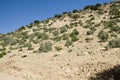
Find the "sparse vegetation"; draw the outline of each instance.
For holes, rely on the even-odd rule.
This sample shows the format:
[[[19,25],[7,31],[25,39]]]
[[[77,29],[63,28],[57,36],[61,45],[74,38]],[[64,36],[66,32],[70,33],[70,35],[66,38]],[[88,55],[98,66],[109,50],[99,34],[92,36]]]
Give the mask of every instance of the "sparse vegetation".
[[[48,42],[42,43],[40,46],[39,51],[43,52],[47,52],[52,50],[52,44],[49,40]]]
[[[71,40],[67,40],[65,43],[65,46],[69,47],[70,46],[73,44]]]
[[[109,40],[109,45],[108,43],[107,48],[120,48],[120,38],[115,38],[117,39],[114,39],[110,41]]]
[[[6,56],[6,52],[4,51],[0,53],[0,58],[2,58],[5,54]]]
[[[23,51],[25,47],[28,50],[33,50],[39,52],[47,52],[52,50],[52,43],[56,44],[60,43],[67,47],[74,45],[74,42],[80,41],[81,40],[79,36],[81,36],[78,32],[82,30],[82,28],[86,29],[85,32],[87,34],[86,36],[96,35],[97,32],[98,34],[98,36],[96,36],[100,39],[101,43],[104,42],[111,40],[112,39],[109,37],[115,38],[116,38],[118,37],[120,32],[120,28],[119,24],[120,20],[118,19],[120,11],[118,8],[119,8],[119,4],[116,5],[112,3],[110,6],[110,11],[108,10],[104,10],[103,7],[105,6],[104,4],[101,8],[101,4],[91,5],[89,5],[84,8],[86,10],[77,10],[75,9],[71,12],[63,12],[63,14],[57,14],[53,17],[46,20],[41,20],[43,21],[36,20],[31,23],[30,24],[25,26],[21,26],[19,29],[14,32],[11,32],[4,35],[0,34],[0,46],[2,47],[0,50],[0,52],[5,52],[3,51],[11,50],[11,51],[16,49],[19,51]],[[118,47],[118,44],[115,43],[119,43],[117,38],[117,42],[116,40],[114,40],[110,41],[108,46],[111,48]],[[84,40],[88,43],[89,43],[94,39],[89,38],[85,38]],[[58,51],[62,50],[63,46],[62,45],[62,49],[59,45],[54,48]],[[102,20],[100,17],[101,21],[95,22],[99,15],[99,18],[102,14],[103,18]],[[62,25],[59,26],[58,24],[57,26],[54,24],[60,21],[63,21]],[[115,17],[111,19],[106,18],[109,17],[108,15],[104,16],[105,13],[109,13],[110,16],[111,17]],[[37,49],[33,47],[39,44],[41,44],[39,48],[40,49]],[[98,33],[97,30],[102,28],[102,30]],[[87,15],[85,15],[85,13],[90,13]],[[98,14],[93,14],[94,12]],[[5,48],[7,50],[2,50]],[[5,47],[9,47],[8,49]],[[49,41],[50,39],[51,41],[51,42]],[[109,36],[110,34],[110,37]]]
[[[108,40],[109,34],[106,32],[102,30],[102,31],[99,32],[98,36],[101,41],[104,42]]]
[[[58,51],[62,50],[62,48],[58,46],[55,47],[56,51]]]

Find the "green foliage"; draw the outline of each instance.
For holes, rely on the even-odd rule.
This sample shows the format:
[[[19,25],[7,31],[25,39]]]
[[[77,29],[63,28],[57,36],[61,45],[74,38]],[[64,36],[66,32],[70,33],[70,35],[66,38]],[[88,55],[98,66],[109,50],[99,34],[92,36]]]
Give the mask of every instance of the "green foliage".
[[[101,41],[104,42],[108,40],[109,34],[106,32],[102,30],[102,31],[99,32],[98,36]]]
[[[65,42],[65,46],[69,47],[70,46],[73,44],[72,41],[68,40]]]
[[[36,38],[43,40],[47,40],[49,38],[47,34],[43,33],[41,33],[37,32],[33,34],[36,36],[38,37]]]
[[[75,35],[79,35],[79,32],[75,29],[70,33],[70,37],[73,37]]]
[[[120,38],[115,39],[111,40],[107,46],[107,48],[120,48]]]
[[[34,23],[35,25],[36,23],[36,25],[40,23],[40,21],[39,20],[35,20]]]
[[[55,47],[56,51],[58,51],[62,50],[62,48],[58,46]]]
[[[94,30],[89,30],[88,32],[87,30],[87,35],[90,35],[94,33]]]
[[[22,31],[26,29],[23,25],[22,27],[19,28],[18,31]]]
[[[19,42],[18,41],[17,39],[11,39],[9,43],[11,46],[14,45],[15,45]]]
[[[71,37],[71,41],[74,42],[79,40],[80,39],[76,36],[78,35],[74,35]]]
[[[61,18],[63,16],[61,14],[57,14],[53,17],[57,18]]]
[[[52,40],[57,42],[61,40],[62,37],[58,36],[57,36],[53,38],[52,39]]]
[[[48,42],[44,42],[46,43],[40,45],[39,51],[43,52],[47,52],[52,50],[52,44],[49,40]]]
[[[59,32],[58,31],[54,31],[53,34],[54,36],[58,36],[59,34]]]
[[[79,14],[75,14],[71,16],[73,17],[72,18],[76,20],[77,19],[81,16]]]
[[[33,50],[35,48],[33,48],[31,43],[27,43],[23,46],[26,47],[29,49],[27,50]]]
[[[120,6],[119,8],[120,5],[112,4],[110,7],[109,14],[116,16],[114,17],[119,17],[120,15],[120,9],[119,11]]]
[[[3,51],[7,50],[5,49],[7,48],[0,48],[0,52]]]
[[[84,7],[84,9],[89,9],[94,10],[98,10],[98,9],[101,5],[102,4],[98,4],[94,5],[89,5]]]
[[[104,21],[104,25],[106,28],[110,28],[112,25],[113,27],[113,25],[112,21]]]
[[[67,32],[67,28],[68,27],[64,26],[60,28],[60,32],[62,33]]]
[[[120,33],[120,26],[111,26],[110,29],[112,31],[114,31]]]
[[[78,40],[80,39],[76,37],[78,36],[76,35],[79,35],[79,32],[75,29],[70,33],[71,41],[74,42]]]
[[[26,41],[27,40],[21,39],[19,40],[18,41],[18,45],[24,45]]]
[[[1,52],[0,54],[0,58],[2,58],[5,54],[6,56],[6,52]]]
[[[5,47],[10,44],[9,43],[9,42],[11,38],[6,36],[2,38],[3,43],[0,44],[4,47]]]
[[[69,39],[69,35],[67,34],[63,34],[62,39],[65,40]]]
[[[44,32],[49,32],[50,33],[56,29],[57,28],[48,27],[50,28],[45,27],[43,28]]]
[[[75,13],[79,12],[79,11],[75,9],[74,8],[73,13]]]

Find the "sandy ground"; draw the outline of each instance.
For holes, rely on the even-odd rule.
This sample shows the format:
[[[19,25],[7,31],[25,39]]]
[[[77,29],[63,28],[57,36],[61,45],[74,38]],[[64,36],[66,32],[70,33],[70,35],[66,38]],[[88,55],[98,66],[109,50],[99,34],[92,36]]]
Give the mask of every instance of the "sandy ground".
[[[94,74],[106,69],[112,68],[115,64],[116,65],[120,63],[120,54],[119,56],[120,49],[112,49],[114,50],[106,51],[102,51],[96,50],[92,52],[94,54],[89,54],[91,53],[84,51],[86,52],[81,53],[73,52],[68,53],[67,51],[53,52],[37,54],[30,53],[26,53],[27,57],[22,58],[23,55],[25,55],[25,53],[20,52],[16,54],[14,53],[9,54],[0,60],[0,80],[87,80],[92,76],[94,76]]]

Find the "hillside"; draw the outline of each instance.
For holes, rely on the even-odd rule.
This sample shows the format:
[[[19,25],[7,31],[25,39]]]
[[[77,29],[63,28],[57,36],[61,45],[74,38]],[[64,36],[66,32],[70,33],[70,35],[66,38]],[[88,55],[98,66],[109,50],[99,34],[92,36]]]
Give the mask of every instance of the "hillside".
[[[42,21],[36,20],[28,25],[20,27],[18,30],[9,33],[4,35],[0,34],[0,76],[1,80],[56,80],[89,80],[91,77],[96,79],[96,74],[97,74],[105,70],[109,70],[115,66],[120,64],[120,2],[118,1],[119,2],[114,2],[102,4],[99,4],[87,6],[82,10],[74,10],[71,12],[63,12],[63,14],[58,14],[51,18]],[[112,75],[109,77],[112,78]]]

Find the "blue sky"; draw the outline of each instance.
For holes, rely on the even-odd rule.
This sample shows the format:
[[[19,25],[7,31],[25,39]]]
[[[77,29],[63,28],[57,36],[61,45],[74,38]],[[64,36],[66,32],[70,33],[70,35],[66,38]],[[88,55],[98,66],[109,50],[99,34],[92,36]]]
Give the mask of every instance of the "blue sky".
[[[102,3],[109,2],[112,0],[0,0],[0,33],[7,33],[13,31],[14,31],[19,28],[19,27],[24,26],[31,23],[35,20],[41,20],[46,19],[52,17],[56,14],[60,14],[60,13],[68,11],[72,11],[73,9],[77,9],[79,10],[83,8],[84,6],[89,5],[95,4],[98,3]]]

